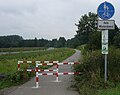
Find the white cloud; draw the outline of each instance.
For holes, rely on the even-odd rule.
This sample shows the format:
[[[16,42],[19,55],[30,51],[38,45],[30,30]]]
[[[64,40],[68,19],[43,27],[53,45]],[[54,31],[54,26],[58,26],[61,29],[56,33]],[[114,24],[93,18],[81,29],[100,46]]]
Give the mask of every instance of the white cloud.
[[[17,34],[22,36],[25,38],[35,38],[33,37],[51,39],[61,37],[59,36],[63,36],[67,38],[73,38],[76,33],[75,31],[76,27],[74,24],[78,22],[79,18],[83,15],[89,12],[94,12],[96,13],[98,5],[102,2],[104,1],[102,0],[97,1],[95,0],[52,0],[0,0],[0,35],[15,34]],[[120,1],[118,0],[109,0],[115,5],[116,11],[115,16],[113,17],[116,21],[116,22],[120,27],[120,21],[119,16],[120,6],[119,8]]]

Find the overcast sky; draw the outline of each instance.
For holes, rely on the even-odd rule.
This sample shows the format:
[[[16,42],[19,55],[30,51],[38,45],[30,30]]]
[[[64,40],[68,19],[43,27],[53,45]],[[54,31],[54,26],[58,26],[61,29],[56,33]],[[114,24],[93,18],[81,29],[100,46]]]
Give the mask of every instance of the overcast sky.
[[[106,0],[0,0],[0,36],[9,35],[19,35],[23,37],[25,39],[33,39],[36,37],[39,39],[43,38],[46,39],[50,39],[62,37],[65,37],[66,39],[73,38],[76,33],[77,32],[75,32],[77,28],[75,25],[76,22],[77,24],[81,16],[89,12],[92,12],[97,13],[97,8],[99,5],[101,3]],[[120,27],[120,0],[111,0],[107,1],[110,2],[114,5],[115,9],[115,13],[112,19],[114,19],[117,25]]]

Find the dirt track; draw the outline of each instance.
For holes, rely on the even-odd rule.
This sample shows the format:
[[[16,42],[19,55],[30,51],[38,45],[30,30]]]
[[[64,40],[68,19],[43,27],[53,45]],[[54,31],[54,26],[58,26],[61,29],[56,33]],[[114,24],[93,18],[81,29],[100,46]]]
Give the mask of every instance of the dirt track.
[[[60,76],[59,77],[59,81],[62,81],[60,82],[54,82],[55,80],[55,76],[39,76],[39,80],[40,86],[39,88],[34,88],[35,86],[35,78],[32,79],[21,86],[20,86],[15,89],[15,88],[10,91],[9,94],[6,95],[79,95],[79,94],[76,90],[71,88],[71,86],[73,82],[73,75],[62,75]],[[76,50],[76,53],[70,57],[63,61],[64,62],[73,62],[78,61],[78,60],[80,57],[80,51]],[[72,66],[68,65],[63,65],[65,66],[59,66],[59,72],[65,72],[69,71],[68,72],[72,70]]]

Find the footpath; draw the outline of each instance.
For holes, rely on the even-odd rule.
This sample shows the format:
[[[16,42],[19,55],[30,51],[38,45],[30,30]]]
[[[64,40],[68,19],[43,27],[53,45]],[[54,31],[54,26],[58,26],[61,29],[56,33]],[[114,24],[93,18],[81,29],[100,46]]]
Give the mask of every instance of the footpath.
[[[76,89],[71,88],[71,84],[72,85],[74,81],[73,79],[73,75],[62,75],[60,76],[59,77],[59,82],[55,82],[54,79],[55,81],[55,76],[39,76],[39,86],[40,84],[39,88],[35,88],[35,77],[31,79],[31,80],[20,86],[12,90],[7,94],[5,95],[79,95],[78,91],[74,90]],[[80,51],[76,50],[76,53],[71,56],[62,62],[75,62],[79,60],[80,56]],[[66,65],[62,66],[59,66],[59,72],[67,72],[72,71],[72,65]]]

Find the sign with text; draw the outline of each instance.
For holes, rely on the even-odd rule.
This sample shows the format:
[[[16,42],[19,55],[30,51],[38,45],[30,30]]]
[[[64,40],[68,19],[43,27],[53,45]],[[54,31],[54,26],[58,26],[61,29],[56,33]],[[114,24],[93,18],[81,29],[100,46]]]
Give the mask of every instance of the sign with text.
[[[98,20],[98,29],[103,30],[103,29],[107,30],[111,29],[115,29],[115,21],[113,20]]]
[[[108,30],[103,30],[102,33],[102,54],[108,54]]]

